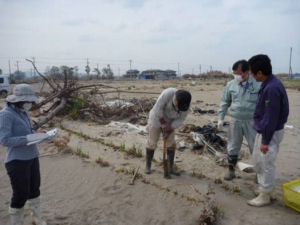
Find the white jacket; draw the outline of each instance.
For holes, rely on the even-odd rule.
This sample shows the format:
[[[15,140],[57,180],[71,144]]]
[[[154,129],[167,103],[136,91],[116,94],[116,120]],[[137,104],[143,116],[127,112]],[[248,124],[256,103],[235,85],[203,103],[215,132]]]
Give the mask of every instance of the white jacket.
[[[159,118],[163,117],[164,119],[167,123],[169,125],[173,128],[177,128],[181,125],[182,125],[189,112],[189,110],[185,111],[179,111],[175,106],[173,102],[177,89],[175,88],[166,88],[161,94],[158,98],[155,104],[151,110],[149,114],[148,124],[150,124],[154,127],[157,128],[162,127],[160,123]]]

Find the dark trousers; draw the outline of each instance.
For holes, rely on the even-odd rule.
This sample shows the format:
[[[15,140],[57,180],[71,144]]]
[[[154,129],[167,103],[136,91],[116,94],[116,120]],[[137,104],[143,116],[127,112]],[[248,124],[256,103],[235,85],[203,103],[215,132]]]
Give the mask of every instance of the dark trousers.
[[[5,164],[8,176],[9,176],[13,192],[10,207],[15,208],[22,208],[25,204],[28,199],[32,199],[38,197],[40,194],[40,176],[39,159],[35,158],[30,160],[14,160],[9,162]]]

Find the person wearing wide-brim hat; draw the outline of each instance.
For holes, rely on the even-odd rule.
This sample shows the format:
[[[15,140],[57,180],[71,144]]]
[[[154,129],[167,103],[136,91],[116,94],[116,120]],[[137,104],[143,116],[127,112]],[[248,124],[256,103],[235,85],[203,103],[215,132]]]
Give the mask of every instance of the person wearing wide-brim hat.
[[[5,108],[0,111],[0,143],[8,148],[5,160],[5,165],[11,184],[13,192],[9,209],[11,224],[18,225],[23,224],[24,216],[24,206],[26,202],[29,208],[32,212],[33,218],[32,216],[33,222],[38,225],[42,224],[46,225],[46,222],[41,219],[40,206],[40,177],[39,158],[38,160],[39,153],[36,145],[26,145],[30,142],[30,138],[35,131],[33,129],[29,111],[34,103],[37,103],[38,99],[35,94],[33,88],[27,84],[17,84],[13,90],[13,94],[8,96],[6,99],[7,104]]]

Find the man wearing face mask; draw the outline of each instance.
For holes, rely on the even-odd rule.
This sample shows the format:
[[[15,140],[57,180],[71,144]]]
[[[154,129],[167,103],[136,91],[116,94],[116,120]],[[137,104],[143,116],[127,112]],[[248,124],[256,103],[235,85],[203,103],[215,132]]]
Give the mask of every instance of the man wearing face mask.
[[[174,88],[169,88],[164,90],[158,98],[155,104],[151,110],[149,115],[148,124],[148,137],[146,151],[146,166],[145,173],[150,174],[151,172],[151,164],[157,144],[161,133],[166,140],[167,154],[167,158],[170,163],[171,169],[171,174],[179,176],[179,172],[174,169],[174,161],[176,145],[175,138],[175,134],[174,130],[183,124],[184,121],[188,114],[191,100],[191,95],[188,91],[184,90],[178,90]]]
[[[279,149],[280,143],[282,142],[284,135],[284,127],[289,115],[289,100],[285,88],[280,80],[272,74],[272,66],[270,58],[266,55],[261,54],[253,56],[249,60],[250,70],[252,75],[256,81],[261,81],[262,83],[259,93],[254,115],[254,127],[257,132],[254,148],[254,167],[257,173],[259,187],[258,191],[259,195],[255,198],[247,202],[249,205],[258,207],[267,205],[271,203],[271,194],[275,186],[275,163]]]
[[[40,204],[40,172],[37,146],[35,144],[31,145],[26,145],[33,140],[31,140],[34,132],[29,112],[32,106],[32,103],[37,102],[37,98],[32,87],[27,84],[19,84],[14,87],[13,94],[6,97],[7,105],[4,109],[0,111],[0,143],[8,148],[5,160],[5,165],[11,184],[13,192],[9,208],[11,224],[15,225],[19,225],[23,224],[24,216],[24,208],[25,202],[32,213],[32,222],[37,225],[46,225],[46,222],[41,219]]]
[[[243,136],[247,140],[250,152],[252,155],[256,132],[253,127],[253,117],[256,101],[260,87],[260,83],[256,82],[249,74],[249,66],[247,60],[238,60],[232,67],[234,79],[227,83],[222,96],[218,117],[219,117],[218,124],[218,130],[222,130],[224,119],[228,109],[230,113],[231,117],[228,133],[228,142],[227,149],[229,169],[224,178],[226,180],[231,180],[235,178],[235,167],[238,160],[238,156],[243,140]]]

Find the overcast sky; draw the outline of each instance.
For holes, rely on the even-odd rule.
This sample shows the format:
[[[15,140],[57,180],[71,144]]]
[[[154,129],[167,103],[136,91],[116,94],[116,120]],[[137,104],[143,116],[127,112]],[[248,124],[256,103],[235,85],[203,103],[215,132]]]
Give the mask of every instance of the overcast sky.
[[[274,0],[270,1],[252,0],[84,0],[0,0],[0,68],[8,74],[8,59],[11,61],[12,71],[16,70],[16,60],[20,61],[20,70],[30,70],[30,64],[23,59],[29,57],[36,57],[37,66],[44,72],[46,66],[59,65],[79,66],[82,72],[87,58],[89,58],[91,67],[96,67],[97,62],[100,67],[110,63],[116,75],[123,74],[129,67],[129,59],[133,60],[132,67],[140,70],[154,68],[177,70],[179,65],[181,73],[199,73],[199,64],[203,72],[209,70],[211,64],[214,69],[228,72],[234,62],[240,59],[248,59],[255,54],[263,53],[268,54],[271,59],[275,73],[288,72],[290,47],[293,47],[292,72],[300,72],[300,0]]]

